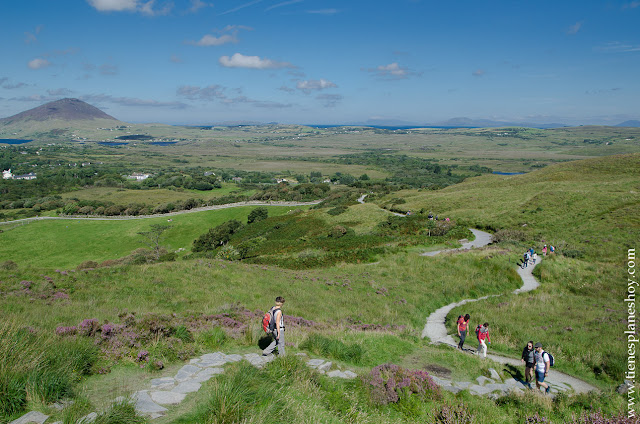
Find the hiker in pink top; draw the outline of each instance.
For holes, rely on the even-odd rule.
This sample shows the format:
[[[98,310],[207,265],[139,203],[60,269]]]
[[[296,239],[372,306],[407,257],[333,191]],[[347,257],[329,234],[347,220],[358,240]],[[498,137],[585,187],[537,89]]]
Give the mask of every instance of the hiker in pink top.
[[[547,245],[544,245],[543,249],[542,250],[543,256],[546,256],[547,254]]]
[[[489,344],[491,343],[489,333],[489,324],[485,322],[482,326],[478,325],[476,332],[479,344],[478,349],[478,354],[486,358],[487,348],[487,343]]]

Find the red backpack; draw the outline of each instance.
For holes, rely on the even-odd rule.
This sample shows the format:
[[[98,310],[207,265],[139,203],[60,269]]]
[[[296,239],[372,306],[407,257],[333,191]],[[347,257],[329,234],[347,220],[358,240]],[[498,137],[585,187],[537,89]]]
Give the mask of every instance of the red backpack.
[[[279,308],[273,308],[268,311],[267,311],[263,317],[262,322],[262,327],[264,331],[268,334],[273,333],[276,328],[275,316],[276,312],[280,310]]]

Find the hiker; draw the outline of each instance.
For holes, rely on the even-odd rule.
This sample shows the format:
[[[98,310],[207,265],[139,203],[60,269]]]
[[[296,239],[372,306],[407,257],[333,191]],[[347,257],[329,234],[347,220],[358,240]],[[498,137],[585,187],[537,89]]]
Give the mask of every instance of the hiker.
[[[524,348],[522,353],[521,360],[525,365],[525,381],[527,386],[531,389],[531,382],[534,378],[535,360],[535,354],[534,345],[533,341],[529,341]]]
[[[285,346],[283,313],[281,309],[286,300],[283,297],[279,296],[275,298],[275,305],[271,308],[270,312],[272,315],[275,323],[275,327],[272,333],[270,333],[273,338],[272,342],[263,351],[262,355],[265,356],[272,354],[277,345],[278,356],[285,356]]]
[[[542,250],[543,257],[544,256],[548,255],[547,254],[547,245],[545,244]]]
[[[523,263],[522,268],[526,268],[528,265],[529,257],[529,253],[530,252],[526,251],[523,256]]]
[[[463,345],[466,337],[468,325],[469,324],[470,316],[469,314],[463,315],[465,316],[460,315],[457,322],[457,331],[460,341],[457,347],[463,351]]]
[[[555,249],[553,245],[550,245],[550,253],[555,253]]]
[[[478,325],[476,328],[476,332],[479,344],[477,352],[485,358],[487,353],[487,343],[489,344],[491,343],[489,335],[489,324],[485,322],[482,326]]]
[[[535,344],[535,364],[536,386],[539,391],[541,386],[545,388],[545,392],[547,395],[550,391],[549,383],[544,383],[545,377],[547,377],[550,366],[550,362],[549,355],[544,351],[540,342]]]

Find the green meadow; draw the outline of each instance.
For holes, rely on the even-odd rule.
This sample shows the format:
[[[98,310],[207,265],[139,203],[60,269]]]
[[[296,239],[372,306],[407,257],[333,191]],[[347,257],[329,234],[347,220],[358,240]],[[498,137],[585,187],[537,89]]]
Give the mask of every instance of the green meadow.
[[[300,127],[262,133],[207,129],[212,139],[200,139],[202,130],[188,129],[194,140],[187,155],[204,154],[214,144],[239,139],[239,152],[282,151],[286,143],[295,152],[310,151],[323,167],[322,157],[383,144],[395,151],[437,157],[449,163],[490,164],[491,160],[470,153],[510,147],[498,158],[507,170],[536,170],[521,176],[483,175],[440,190],[401,190],[387,194],[370,192],[365,204],[345,203],[342,210],[268,206],[268,219],[247,225],[252,206],[145,219],[121,220],[45,220],[0,228],[0,308],[3,312],[0,334],[10,348],[0,348],[0,422],[8,422],[30,409],[42,410],[67,423],[97,408],[108,408],[115,396],[132,392],[143,383],[164,373],[151,367],[157,360],[173,371],[198,354],[216,351],[258,354],[260,312],[271,306],[275,296],[285,296],[289,352],[327,358],[360,374],[354,381],[334,381],[308,368],[292,354],[260,370],[238,363],[155,423],[261,423],[277,415],[284,422],[382,423],[386,422],[491,423],[554,422],[622,422],[626,398],[614,392],[623,379],[626,350],[622,339],[626,316],[622,304],[627,286],[620,279],[627,250],[640,240],[640,153],[606,156],[635,150],[633,129],[607,130],[596,128],[546,130],[476,129],[451,131],[426,129],[406,134],[328,130],[303,132]],[[419,337],[428,315],[440,307],[460,300],[494,294],[501,295],[452,310],[447,319],[451,333],[456,316],[470,312],[473,324],[486,321],[491,323],[492,351],[518,359],[526,340],[542,341],[556,359],[556,368],[599,387],[599,393],[548,398],[530,392],[496,399],[434,390],[401,391],[396,402],[381,401],[371,382],[373,367],[392,362],[414,373],[423,369],[437,376],[471,380],[493,368],[508,377],[505,367],[429,343]],[[114,262],[145,246],[139,234],[156,224],[171,225],[160,244],[178,256],[138,264]],[[532,246],[539,252],[544,244],[553,244],[558,252],[545,258],[534,273],[542,285],[533,293],[509,295],[522,284],[515,269],[524,250]],[[459,247],[459,239],[469,237],[469,226],[495,232],[496,243],[483,249],[424,257],[419,254],[436,247]],[[191,252],[194,239],[233,218],[244,225],[222,245],[203,252]],[[102,329],[106,325],[121,325],[138,335],[136,347],[115,347]],[[64,195],[111,201],[140,194],[109,188],[89,188]],[[429,211],[453,221],[441,234],[424,218]],[[125,423],[138,420],[127,403],[111,405],[112,415],[122,415]],[[65,336],[65,329],[95,318],[92,331]],[[187,192],[154,191],[148,201],[165,202]],[[75,399],[74,406],[57,413],[50,405],[60,399]],[[142,365],[135,360],[141,348],[147,350],[152,360]],[[249,244],[246,256],[220,255]],[[412,216],[394,217],[384,208],[414,212]],[[85,270],[77,266],[89,261],[104,265]],[[123,161],[136,153],[121,148]],[[241,324],[225,326],[223,317]],[[564,163],[575,156],[592,158]],[[274,381],[282,388],[273,395]],[[168,159],[158,153],[158,163]]]

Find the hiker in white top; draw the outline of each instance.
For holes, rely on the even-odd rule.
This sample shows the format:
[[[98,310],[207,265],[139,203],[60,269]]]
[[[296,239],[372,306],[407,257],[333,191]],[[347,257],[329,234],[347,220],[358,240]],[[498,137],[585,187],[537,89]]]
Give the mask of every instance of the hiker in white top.
[[[550,390],[548,383],[544,383],[544,379],[548,376],[548,372],[550,367],[550,362],[549,355],[544,351],[540,342],[535,344],[535,355],[534,353],[535,362],[536,386],[539,390],[541,386],[545,388],[545,393],[548,394]]]
[[[285,356],[285,350],[284,325],[283,314],[281,309],[286,300],[283,297],[279,296],[275,300],[275,306],[271,308],[274,318],[276,324],[272,334],[273,339],[267,348],[264,349],[262,355],[265,356],[272,354],[277,347],[278,356]]]

